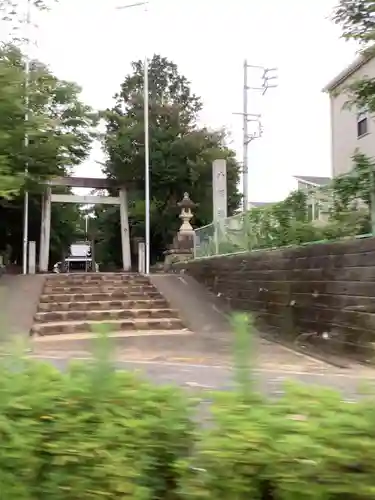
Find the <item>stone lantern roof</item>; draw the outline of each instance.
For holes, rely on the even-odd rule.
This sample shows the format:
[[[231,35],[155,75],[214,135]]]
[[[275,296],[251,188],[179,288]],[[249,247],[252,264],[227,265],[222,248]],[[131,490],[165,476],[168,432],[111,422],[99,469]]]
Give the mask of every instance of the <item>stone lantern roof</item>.
[[[191,200],[188,192],[185,192],[183,198],[180,202],[177,203],[177,206],[182,209],[193,209],[198,205],[195,203]]]

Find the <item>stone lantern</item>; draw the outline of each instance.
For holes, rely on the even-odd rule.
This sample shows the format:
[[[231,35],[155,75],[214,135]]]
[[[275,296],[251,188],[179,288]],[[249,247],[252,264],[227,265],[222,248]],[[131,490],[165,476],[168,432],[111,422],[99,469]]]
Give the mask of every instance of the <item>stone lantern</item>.
[[[194,235],[194,230],[190,223],[190,222],[193,217],[192,209],[196,208],[196,204],[190,199],[189,194],[185,192],[182,200],[177,204],[181,211],[179,216],[182,221],[182,224],[179,230],[179,235]]]
[[[178,232],[174,238],[171,246],[164,253],[165,257],[164,266],[164,270],[168,270],[173,262],[185,261],[190,259],[193,257],[194,245],[194,230],[190,222],[194,215],[192,211],[197,205],[190,199],[189,194],[185,192],[182,200],[177,204],[181,211],[178,217],[183,221]]]

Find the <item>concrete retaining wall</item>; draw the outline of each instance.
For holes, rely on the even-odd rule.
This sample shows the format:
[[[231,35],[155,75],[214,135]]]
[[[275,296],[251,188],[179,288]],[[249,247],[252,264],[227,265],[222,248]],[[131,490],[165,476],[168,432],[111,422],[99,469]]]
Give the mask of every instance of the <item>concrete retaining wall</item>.
[[[308,342],[319,343],[323,349],[344,353],[368,360],[372,355],[372,344],[375,340],[375,238],[362,239],[274,250],[260,251],[245,254],[202,259],[172,266],[175,273],[184,270],[216,294],[221,294],[234,310],[253,311],[262,327],[290,341],[304,339]]]

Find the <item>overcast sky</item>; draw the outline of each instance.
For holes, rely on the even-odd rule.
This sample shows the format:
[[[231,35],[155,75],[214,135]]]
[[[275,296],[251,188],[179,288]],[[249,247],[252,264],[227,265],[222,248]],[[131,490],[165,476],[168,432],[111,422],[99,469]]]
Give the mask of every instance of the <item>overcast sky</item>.
[[[326,83],[353,60],[355,48],[339,39],[340,32],[328,18],[335,0],[151,0],[147,15],[141,7],[118,11],[114,8],[136,0],[60,0],[60,4],[47,14],[38,17],[37,54],[60,77],[76,81],[83,89],[83,98],[95,108],[104,108],[111,105],[111,99],[130,68],[130,61],[155,53],[168,57],[178,64],[180,70],[191,82],[193,91],[203,98],[204,108],[201,117],[202,124],[212,127],[226,127],[231,134],[233,145],[242,161],[242,118],[233,114],[242,111],[243,60],[247,57],[249,64],[278,68],[278,89],[272,89],[262,98],[255,92],[249,92],[249,113],[262,113],[264,132],[263,137],[251,143],[249,150],[249,183],[250,201],[273,201],[283,198],[293,186],[292,175],[330,175],[330,133],[328,97],[320,91]],[[100,176],[100,167],[94,162],[104,160],[100,148],[95,147],[89,160],[76,172],[84,176]],[[249,71],[249,84],[256,86],[260,84],[259,73]]]

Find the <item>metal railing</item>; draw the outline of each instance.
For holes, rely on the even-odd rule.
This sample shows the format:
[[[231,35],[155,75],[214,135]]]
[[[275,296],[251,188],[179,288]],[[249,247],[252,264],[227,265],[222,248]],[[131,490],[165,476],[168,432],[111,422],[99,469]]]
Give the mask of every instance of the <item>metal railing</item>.
[[[239,214],[234,216],[226,218],[216,224],[213,223],[196,229],[195,232],[194,253],[194,257],[198,258],[235,253],[243,251],[248,251],[255,246],[254,236],[255,232],[251,228],[247,217],[242,214]]]
[[[354,239],[365,238],[372,236],[371,234],[350,235],[344,234],[328,237],[325,235],[319,238],[318,233],[314,234],[305,233],[302,239],[292,228],[288,235],[278,222],[268,215],[263,216],[261,211],[258,211],[259,216],[255,220],[242,213],[227,218],[215,224],[214,223],[195,229],[194,248],[194,259],[223,255],[226,255],[257,250],[327,242],[340,240],[349,236]]]

